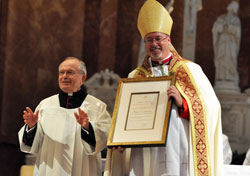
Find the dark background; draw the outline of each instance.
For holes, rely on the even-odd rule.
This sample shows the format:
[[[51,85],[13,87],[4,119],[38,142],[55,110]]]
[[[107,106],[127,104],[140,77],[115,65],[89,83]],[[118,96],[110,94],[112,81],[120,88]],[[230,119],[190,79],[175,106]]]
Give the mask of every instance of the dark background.
[[[17,136],[18,130],[23,126],[22,113],[26,106],[30,106],[33,110],[39,102],[43,99],[58,92],[57,81],[57,66],[66,56],[74,56],[83,59],[86,63],[88,70],[88,77],[101,70],[108,68],[123,77],[127,77],[127,75],[132,69],[136,67],[140,40],[140,36],[136,26],[137,14],[144,0],[73,0],[22,0],[0,0],[0,113],[0,171],[1,175],[10,176],[18,176],[20,167],[24,162],[24,154],[20,151]],[[212,84],[214,83],[215,69],[213,61],[213,56],[212,35],[211,30],[214,22],[218,16],[226,12],[226,6],[232,1],[228,0],[203,0],[203,10],[197,13],[197,18],[196,61],[202,67]],[[241,20],[242,30],[241,46],[238,61],[238,68],[240,79],[241,92],[250,87],[250,58],[250,53],[249,49],[250,43],[250,0],[241,0],[240,5],[239,16]],[[176,0],[174,6],[174,10],[171,15],[174,21],[171,36],[172,42],[179,53],[182,53],[183,23],[184,1]],[[159,0],[165,6],[168,1]]]

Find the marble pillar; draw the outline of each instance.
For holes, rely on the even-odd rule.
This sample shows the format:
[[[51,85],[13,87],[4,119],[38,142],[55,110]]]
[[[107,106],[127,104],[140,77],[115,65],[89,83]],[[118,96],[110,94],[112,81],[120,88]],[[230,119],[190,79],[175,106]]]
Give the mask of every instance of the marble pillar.
[[[110,0],[108,1],[103,1],[101,2],[100,23],[100,37],[99,42],[98,63],[98,70],[105,70],[103,69],[109,68],[112,70],[114,70],[115,63],[116,45],[117,22],[117,17],[118,11],[117,13],[118,7],[118,0]]]
[[[0,134],[16,141],[17,132],[23,124],[22,113],[26,106],[30,106],[34,110],[38,103],[44,98],[58,92],[57,79],[57,68],[59,63],[67,56],[72,56],[81,57],[82,51],[83,32],[84,20],[84,1],[73,0],[69,2],[37,0],[38,1],[27,1],[25,2],[12,0],[8,2],[8,19],[6,23],[6,42],[0,46],[4,48],[5,57],[3,61],[3,78],[1,86],[2,87],[1,108],[0,117],[1,115]]]
[[[233,93],[223,92],[225,93],[220,92],[216,92],[217,97],[220,101],[222,110],[222,121],[223,133],[227,135],[229,140],[232,151],[238,151],[238,153],[243,153],[247,151],[250,146],[250,130],[249,126],[250,122],[250,92],[249,90],[242,93]]]

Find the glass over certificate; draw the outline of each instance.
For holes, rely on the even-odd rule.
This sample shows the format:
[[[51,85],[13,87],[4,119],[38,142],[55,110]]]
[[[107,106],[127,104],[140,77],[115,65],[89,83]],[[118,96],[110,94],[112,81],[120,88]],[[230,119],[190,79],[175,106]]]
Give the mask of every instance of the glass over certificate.
[[[128,111],[127,120],[125,128],[125,130],[140,130],[153,129],[154,127],[155,118],[158,102],[159,96],[159,92],[147,92],[145,93],[132,93],[130,99],[129,107]]]
[[[170,111],[172,102],[167,95],[167,89],[175,83],[175,76],[163,76],[165,77],[141,78],[125,78],[121,79],[118,86],[114,109],[113,113],[111,126],[108,139],[107,145],[108,147],[119,146],[126,147],[149,146],[160,146],[165,145],[167,136],[168,126],[170,115]]]

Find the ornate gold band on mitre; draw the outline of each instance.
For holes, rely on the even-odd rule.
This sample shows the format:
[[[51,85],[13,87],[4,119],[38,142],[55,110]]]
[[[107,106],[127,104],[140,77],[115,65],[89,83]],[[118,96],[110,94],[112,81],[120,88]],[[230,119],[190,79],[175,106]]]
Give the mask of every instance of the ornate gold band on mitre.
[[[162,6],[158,1],[154,0],[147,0],[144,4],[140,10],[138,17],[137,26],[142,37],[143,38],[144,38],[146,34],[153,32],[161,32],[170,35],[173,22],[172,18],[171,17],[165,7]]]

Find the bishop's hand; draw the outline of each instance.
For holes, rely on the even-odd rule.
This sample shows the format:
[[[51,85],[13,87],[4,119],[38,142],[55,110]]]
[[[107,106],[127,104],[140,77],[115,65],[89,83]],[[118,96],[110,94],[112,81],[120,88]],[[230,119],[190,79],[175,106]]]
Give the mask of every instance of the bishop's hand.
[[[39,110],[34,113],[33,112],[29,107],[26,107],[26,110],[24,110],[23,115],[24,123],[28,125],[29,128],[31,128],[36,125],[36,124],[38,120],[38,116]]]
[[[174,100],[177,106],[177,107],[181,107],[182,105],[182,97],[178,90],[175,86],[173,86],[173,85],[169,87],[167,91],[167,94],[170,99],[172,97]]]
[[[76,111],[74,114],[78,123],[84,128],[84,129],[89,130],[89,121],[87,113],[86,113],[82,110],[79,108],[78,109],[78,114]]]

